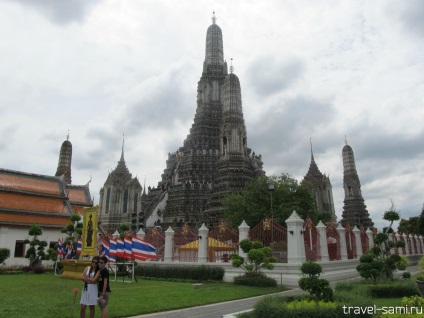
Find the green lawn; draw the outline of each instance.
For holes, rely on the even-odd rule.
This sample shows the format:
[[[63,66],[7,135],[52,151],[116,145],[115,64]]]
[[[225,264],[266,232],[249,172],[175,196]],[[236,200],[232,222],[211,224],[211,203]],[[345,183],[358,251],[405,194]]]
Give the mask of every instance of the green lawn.
[[[124,317],[207,304],[250,297],[282,291],[282,288],[259,288],[235,285],[230,283],[206,283],[200,286],[196,286],[191,283],[156,281],[139,279],[137,283],[111,282],[111,297],[109,305],[109,317]],[[21,274],[17,275],[0,275],[0,317],[14,318],[31,317],[50,317],[54,318],[71,317],[72,308],[75,308],[74,317],[79,317],[79,302],[83,285],[81,281],[70,279],[63,279],[51,274]],[[74,307],[73,288],[79,288]],[[96,307],[96,317],[100,317],[100,310]]]

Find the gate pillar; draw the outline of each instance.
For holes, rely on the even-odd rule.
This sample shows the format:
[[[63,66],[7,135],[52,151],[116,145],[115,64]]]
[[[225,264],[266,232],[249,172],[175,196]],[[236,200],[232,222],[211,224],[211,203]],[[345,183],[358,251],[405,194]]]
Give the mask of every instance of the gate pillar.
[[[249,230],[250,228],[244,220],[243,221],[239,227],[238,226],[239,232],[239,241],[240,243],[243,239],[247,239],[248,237]],[[238,251],[238,255],[245,258],[247,257],[247,254],[243,252],[241,248],[239,246]]]
[[[169,227],[165,232],[165,246],[164,257],[164,261],[172,261],[173,253],[173,240],[174,232],[170,226]]]
[[[198,240],[199,244],[198,245],[198,262],[201,263],[206,263],[208,259],[208,235],[209,229],[205,226],[204,222],[200,228],[199,227],[198,234]]]
[[[137,233],[136,232],[136,237],[141,239],[144,240],[145,238],[145,233],[142,229],[141,227]]]
[[[328,247],[326,231],[326,226],[320,221],[316,227],[318,230],[320,234],[320,245],[321,261],[329,261]]]
[[[304,243],[303,234],[303,225],[304,221],[299,217],[295,210],[292,214],[286,221],[287,229],[287,262],[290,263],[300,264],[306,260]]]
[[[372,230],[369,227],[366,231],[366,234],[368,237],[369,248],[370,250],[375,246],[374,241]]]
[[[362,248],[362,243],[360,233],[360,229],[356,226],[354,226],[353,230],[352,230],[355,236],[355,238],[356,258],[358,259],[363,255]]]
[[[339,235],[340,241],[340,246],[341,260],[346,260],[348,259],[346,241],[345,233],[345,229],[340,223],[337,228],[337,231]]]

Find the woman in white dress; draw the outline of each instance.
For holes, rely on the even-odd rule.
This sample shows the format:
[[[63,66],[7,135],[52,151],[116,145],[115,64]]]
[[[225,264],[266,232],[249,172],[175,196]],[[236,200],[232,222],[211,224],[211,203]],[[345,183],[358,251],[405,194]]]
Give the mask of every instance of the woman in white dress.
[[[81,318],[85,318],[86,308],[88,305],[90,309],[90,318],[94,318],[95,314],[95,306],[97,305],[98,291],[97,281],[99,277],[99,267],[98,265],[99,257],[95,256],[92,261],[91,266],[86,267],[82,275],[82,279],[84,282],[84,287],[82,292],[80,304],[81,304],[80,315]]]

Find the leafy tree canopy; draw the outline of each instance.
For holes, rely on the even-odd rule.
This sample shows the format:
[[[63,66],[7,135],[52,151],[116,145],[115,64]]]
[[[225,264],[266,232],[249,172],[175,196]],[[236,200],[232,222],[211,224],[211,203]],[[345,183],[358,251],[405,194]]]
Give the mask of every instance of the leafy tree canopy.
[[[410,217],[409,219],[401,219],[398,226],[398,231],[402,233],[411,234],[417,234],[419,231],[419,223],[420,217],[418,216],[414,217]]]
[[[265,176],[259,177],[248,183],[244,192],[240,194],[230,194],[224,198],[224,218],[234,227],[238,227],[244,219],[248,225],[253,226],[259,223],[265,216],[272,217],[279,223],[284,224],[285,220],[291,215],[293,211],[297,212],[301,218],[306,219],[309,215],[316,224],[321,219],[324,223],[332,217],[328,214],[317,211],[311,191],[306,185],[299,184],[296,179],[287,174],[283,174],[280,176],[273,176],[269,177]],[[275,190],[270,192],[269,188],[269,184],[274,184]],[[271,211],[271,194],[272,200],[273,211]]]

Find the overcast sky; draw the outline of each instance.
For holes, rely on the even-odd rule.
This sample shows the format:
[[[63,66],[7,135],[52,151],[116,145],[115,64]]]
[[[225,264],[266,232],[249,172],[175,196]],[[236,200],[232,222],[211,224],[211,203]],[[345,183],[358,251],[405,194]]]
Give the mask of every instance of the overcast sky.
[[[386,225],[381,219],[392,198],[403,218],[420,215],[424,199],[424,1],[335,1],[281,1],[195,1],[41,0],[7,0],[0,3],[0,159],[1,168],[48,175],[55,175],[61,145],[69,131],[73,147],[72,180],[74,184],[86,184],[92,175],[90,189],[97,205],[99,191],[120,158],[123,134],[125,134],[125,159],[130,172],[146,185],[156,186],[165,167],[166,155],[182,145],[192,124],[196,108],[196,91],[204,60],[206,32],[214,10],[223,34],[225,60],[233,59],[234,71],[240,80],[249,147],[262,156],[267,175],[289,173],[300,181],[307,172],[310,164],[310,137],[312,141],[315,160],[321,172],[330,176],[337,215],[340,220],[343,209],[343,183],[342,150],[346,137],[354,152],[364,200],[376,226]]]

